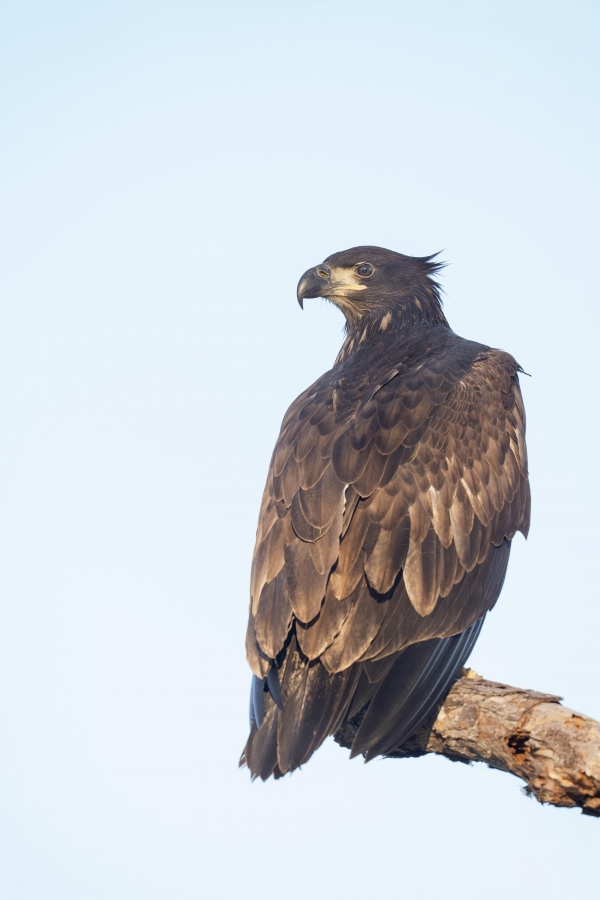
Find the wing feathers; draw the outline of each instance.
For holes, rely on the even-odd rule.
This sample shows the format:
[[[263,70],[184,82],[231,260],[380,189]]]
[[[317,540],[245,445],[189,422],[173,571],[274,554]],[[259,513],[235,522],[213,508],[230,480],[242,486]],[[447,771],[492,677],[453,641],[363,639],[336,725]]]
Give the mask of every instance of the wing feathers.
[[[357,597],[355,591],[341,601],[333,594],[330,583],[327,590],[324,603],[316,620],[306,627],[299,622],[296,632],[298,643],[303,654],[310,660],[320,657],[332,643],[339,633]]]
[[[336,638],[321,656],[321,661],[328,671],[333,674],[341,671],[347,668],[360,657],[375,637],[386,611],[385,602],[378,601],[371,594],[364,578],[357,588],[357,597]]]
[[[334,594],[340,600],[345,598],[353,591],[360,580],[364,569],[365,554],[363,550],[363,546],[370,523],[368,516],[363,513],[354,515],[352,527],[341,541],[337,566],[331,576],[330,584]]]
[[[406,559],[410,529],[410,520],[406,516],[401,525],[392,530],[381,529],[376,543],[372,552],[369,557],[364,570],[370,585],[378,594],[386,594],[393,586]]]
[[[341,504],[344,491],[345,484],[339,481],[331,467],[325,470],[322,479],[310,490],[300,489],[297,495],[301,511],[308,522],[317,528],[323,529],[329,525]]]
[[[390,366],[384,343],[360,367],[358,354],[322,377],[289,408],[276,446],[261,508],[252,575],[252,604],[247,643],[248,658],[257,679],[266,679],[274,660],[283,660],[280,676],[283,712],[266,693],[263,724],[254,726],[244,755],[254,775],[277,777],[301,764],[359,701],[371,704],[356,752],[385,753],[447,687],[458,660],[469,650],[477,623],[494,603],[502,584],[512,537],[529,526],[530,502],[524,434],[525,418],[514,359],[457,337],[449,331],[430,331],[393,352],[405,355]]]
[[[339,553],[340,532],[343,515],[343,508],[341,505],[333,522],[323,536],[314,542],[309,544],[309,553],[314,566],[318,573],[322,575],[327,575],[337,560]]]
[[[432,712],[444,696],[466,660],[483,624],[481,619],[460,635],[442,640],[427,641],[412,645],[408,650],[399,655],[394,665],[375,693],[353,742],[351,757],[367,751],[367,759],[391,752],[414,733],[419,724]]]
[[[307,623],[316,617],[320,610],[324,597],[328,574],[320,574],[315,567],[310,556],[308,543],[298,542],[284,548],[288,593],[291,606],[295,616],[303,623]]]
[[[444,548],[437,538],[434,529],[430,528],[421,542],[411,540],[403,573],[404,582],[411,602],[416,611],[422,616],[428,615],[434,608],[440,595],[444,562]]]
[[[254,625],[256,638],[262,650],[269,658],[274,660],[282,649],[291,625],[292,617],[292,611],[287,586],[286,568],[282,570],[275,579],[264,587],[261,594]]]

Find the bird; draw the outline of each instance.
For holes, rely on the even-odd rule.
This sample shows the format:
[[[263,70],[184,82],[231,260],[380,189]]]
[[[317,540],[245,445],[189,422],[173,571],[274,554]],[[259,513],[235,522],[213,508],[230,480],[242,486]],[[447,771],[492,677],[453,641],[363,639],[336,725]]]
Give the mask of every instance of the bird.
[[[332,368],[299,395],[286,412],[272,456],[260,510],[251,576],[251,597],[245,650],[253,674],[250,695],[250,733],[239,763],[248,767],[253,779],[279,778],[305,764],[325,739],[350,721],[359,722],[349,756],[368,760],[393,754],[437,711],[463,667],[502,588],[514,535],[528,535],[531,503],[525,436],[525,412],[518,377],[524,371],[510,354],[454,334],[442,309],[438,254],[418,258],[375,246],[361,246],[335,253],[303,274],[297,288],[298,303],[321,296],[337,306],[345,317],[345,338]]]

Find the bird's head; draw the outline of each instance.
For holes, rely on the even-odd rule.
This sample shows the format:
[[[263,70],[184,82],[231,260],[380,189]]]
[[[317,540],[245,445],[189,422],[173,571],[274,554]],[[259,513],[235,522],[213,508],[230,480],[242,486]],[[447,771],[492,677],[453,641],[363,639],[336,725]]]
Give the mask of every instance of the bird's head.
[[[305,298],[324,297],[337,305],[345,315],[348,327],[352,327],[366,319],[371,321],[398,316],[406,325],[424,321],[441,324],[447,324],[441,310],[440,289],[432,277],[444,264],[434,261],[435,255],[426,257],[412,257],[379,247],[360,246],[333,254],[322,263],[306,271],[298,283],[297,296],[301,308]]]

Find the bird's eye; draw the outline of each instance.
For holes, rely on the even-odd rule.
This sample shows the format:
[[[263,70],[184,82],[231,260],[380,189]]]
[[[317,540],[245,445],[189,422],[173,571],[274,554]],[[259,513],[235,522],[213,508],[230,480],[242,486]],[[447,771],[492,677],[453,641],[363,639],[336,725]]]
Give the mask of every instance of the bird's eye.
[[[366,263],[362,263],[357,266],[355,271],[360,277],[365,278],[369,277],[373,274],[374,270],[373,265]]]

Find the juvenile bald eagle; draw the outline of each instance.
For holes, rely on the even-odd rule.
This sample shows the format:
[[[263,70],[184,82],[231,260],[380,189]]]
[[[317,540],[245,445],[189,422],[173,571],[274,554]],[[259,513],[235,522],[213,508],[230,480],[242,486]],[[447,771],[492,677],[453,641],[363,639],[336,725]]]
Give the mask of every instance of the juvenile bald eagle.
[[[247,654],[253,673],[250,707],[250,733],[242,758],[255,778],[279,777],[305,763],[316,749],[346,721],[365,709],[350,755],[386,756],[411,736],[441,702],[471,652],[487,612],[494,606],[501,589],[515,532],[528,533],[530,501],[525,440],[525,416],[518,378],[519,366],[510,354],[459,337],[451,330],[442,311],[439,287],[433,277],[440,267],[433,257],[411,257],[377,247],[362,246],[334,254],[302,276],[296,293],[301,307],[305,298],[324,297],[340,307],[346,319],[346,337],[333,367],[300,395],[287,410],[273,454],[260,511],[252,571]]]

